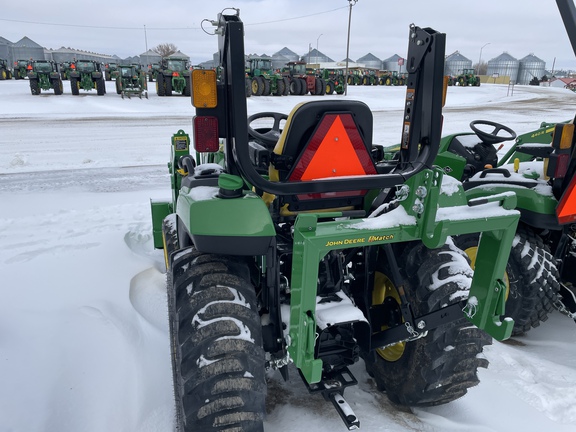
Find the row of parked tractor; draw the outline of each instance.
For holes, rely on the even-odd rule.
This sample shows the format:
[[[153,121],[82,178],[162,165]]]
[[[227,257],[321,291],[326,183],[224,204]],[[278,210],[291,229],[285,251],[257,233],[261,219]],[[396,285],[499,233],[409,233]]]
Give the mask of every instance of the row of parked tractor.
[[[306,62],[298,61],[288,62],[282,69],[273,69],[271,59],[267,57],[252,57],[246,61],[246,97],[266,95],[280,96],[309,94],[313,95],[336,94],[343,94],[345,85],[375,85],[400,86],[405,85],[406,76],[396,71],[380,71],[372,69],[356,68],[351,68],[346,76],[345,70],[341,68],[333,68],[315,69],[307,67]]]
[[[156,91],[159,96],[171,96],[174,92],[190,97],[190,67],[188,59],[171,57],[163,60],[159,64],[149,65],[148,70],[136,63],[127,64],[119,63],[109,63],[105,64],[92,60],[77,60],[60,64],[49,60],[19,60],[14,62],[14,67],[9,69],[7,60],[0,59],[0,80],[28,78],[32,95],[39,95],[43,91],[53,90],[55,95],[63,94],[63,81],[69,80],[72,94],[78,96],[81,90],[89,91],[95,90],[98,95],[106,94],[106,81],[115,81],[117,94],[128,97],[135,95],[141,98],[148,97],[148,81],[156,81]]]

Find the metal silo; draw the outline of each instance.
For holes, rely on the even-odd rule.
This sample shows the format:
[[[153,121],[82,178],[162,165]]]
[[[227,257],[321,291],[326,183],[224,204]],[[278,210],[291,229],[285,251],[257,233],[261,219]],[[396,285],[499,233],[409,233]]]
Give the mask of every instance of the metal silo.
[[[382,70],[390,71],[403,72],[399,69],[403,68],[403,71],[406,71],[405,67],[400,65],[398,61],[402,58],[399,55],[395,54],[394,55],[382,61]]]
[[[12,42],[2,37],[0,37],[0,58],[7,60],[11,66],[13,64],[13,60],[11,56],[11,50],[10,48],[12,44]]]
[[[357,64],[358,63],[364,64],[366,68],[371,68],[375,69],[380,70],[382,65],[382,61],[371,53],[369,53],[356,60]]]
[[[497,57],[488,61],[487,70],[487,75],[491,76],[497,73],[499,77],[505,76],[509,76],[511,81],[517,83],[518,81],[519,61],[506,52],[505,52]]]
[[[444,74],[451,76],[457,76],[463,73],[464,69],[472,69],[472,61],[467,58],[458,51],[454,52],[446,57],[445,62]]]
[[[27,37],[23,37],[22,39],[15,43],[11,47],[12,53],[14,60],[27,60],[31,59],[38,60],[44,60],[44,48],[32,40]]]
[[[546,66],[545,62],[532,53],[519,60],[518,84],[529,84],[532,79],[536,77],[539,81],[546,73],[545,70]]]

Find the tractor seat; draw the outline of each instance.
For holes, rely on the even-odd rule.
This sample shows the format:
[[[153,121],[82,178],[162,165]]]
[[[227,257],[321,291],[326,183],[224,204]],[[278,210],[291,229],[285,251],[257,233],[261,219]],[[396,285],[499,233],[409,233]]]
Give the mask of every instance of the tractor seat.
[[[271,181],[288,182],[309,181],[339,177],[377,174],[376,166],[371,156],[373,119],[371,111],[365,103],[358,101],[344,101],[325,100],[301,103],[292,110],[270,158],[269,176]],[[328,211],[363,208],[364,197],[368,191],[334,191],[328,192],[280,196],[281,214],[288,215],[303,211]]]

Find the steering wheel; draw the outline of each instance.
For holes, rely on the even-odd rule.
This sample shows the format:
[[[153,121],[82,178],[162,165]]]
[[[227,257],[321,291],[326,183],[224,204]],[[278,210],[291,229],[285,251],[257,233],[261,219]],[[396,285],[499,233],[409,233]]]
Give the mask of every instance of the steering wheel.
[[[483,120],[475,120],[470,123],[470,127],[473,131],[481,140],[485,144],[493,144],[498,143],[503,141],[507,141],[514,140],[517,135],[511,128],[495,122]],[[494,128],[491,132],[487,132],[479,129],[476,125],[483,125],[490,126]],[[500,136],[497,134],[501,131],[507,132],[504,136]]]
[[[280,124],[282,120],[288,120],[288,115],[276,112],[263,112],[254,114],[248,118],[248,134],[267,147],[271,149],[276,145],[282,131]],[[263,118],[272,118],[274,121],[272,128],[260,128],[254,129],[251,125],[253,122]]]

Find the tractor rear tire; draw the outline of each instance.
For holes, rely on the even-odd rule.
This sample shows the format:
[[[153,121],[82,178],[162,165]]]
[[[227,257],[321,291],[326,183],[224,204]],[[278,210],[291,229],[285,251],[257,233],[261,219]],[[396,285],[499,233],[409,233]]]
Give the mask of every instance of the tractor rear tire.
[[[190,97],[191,95],[191,76],[187,76],[189,77],[184,77],[185,79],[185,86],[182,93],[185,96]]]
[[[326,88],[325,93],[328,95],[332,95],[334,92],[334,83],[330,80],[326,82]]]
[[[527,228],[519,227],[515,237],[506,268],[507,296],[505,310],[505,315],[514,319],[513,336],[523,335],[533,327],[539,326],[541,322],[546,321],[550,312],[554,309],[554,303],[558,300],[560,288],[559,282],[560,278],[559,272],[547,247],[533,231]],[[470,256],[473,262],[479,239],[478,234],[467,234],[455,238],[456,245]]]
[[[290,84],[290,94],[293,95],[299,95],[301,94],[301,90],[302,84],[300,79],[296,78],[293,78]]]
[[[444,404],[464,396],[469,388],[478,385],[477,368],[488,366],[488,361],[480,355],[485,345],[491,344],[492,339],[485,332],[470,324],[462,314],[462,318],[428,331],[427,335],[416,340],[404,342],[377,350],[373,357],[366,360],[366,367],[380,390],[384,390],[391,401],[399,405],[424,407]],[[421,316],[466,298],[473,273],[463,252],[452,245],[433,250],[427,249],[422,243],[414,243],[406,248],[399,258],[397,263],[403,263],[400,272],[406,296],[416,316]],[[390,281],[391,272],[387,262],[381,262],[376,272],[382,272],[384,280]],[[399,297],[396,293],[390,300],[398,302]],[[385,292],[397,291],[395,286]]]
[[[79,95],[79,86],[78,79],[76,78],[70,78],[71,89],[72,95]]]
[[[62,95],[63,93],[63,83],[61,79],[59,77],[58,79],[54,79],[52,83],[52,86],[54,90],[54,94],[57,95]]]
[[[36,79],[31,79],[29,80],[31,93],[33,95],[40,95],[41,93],[41,89],[39,86],[38,80]]]
[[[159,73],[157,76],[156,81],[156,85],[157,95],[160,96],[164,96],[166,95],[165,88],[164,76],[163,75]]]
[[[304,78],[299,78],[299,79],[301,83],[300,91],[300,95],[306,95],[308,92],[308,87],[307,80]]]
[[[281,96],[284,94],[285,90],[285,84],[283,79],[280,78],[276,80],[276,91],[274,92],[274,96]]]
[[[258,76],[259,77],[253,77],[252,80],[252,95],[256,96],[260,96],[263,94],[264,90],[264,81],[262,77]]]
[[[290,79],[286,77],[283,78],[284,85],[284,89],[283,96],[288,96],[290,93]]]
[[[267,96],[271,95],[271,84],[269,79],[261,77],[263,82],[263,85],[264,89],[262,94],[263,96]]]
[[[97,95],[99,95],[100,96],[105,94],[106,93],[105,80],[103,77],[100,78],[96,80],[96,85]]]
[[[262,347],[262,332],[255,291],[250,282],[249,267],[243,262],[229,257],[199,253],[193,247],[180,251],[167,274],[167,281],[174,389],[176,406],[176,430],[183,432],[202,431],[263,431],[263,421],[265,414],[266,383],[265,378],[265,353]]]
[[[120,95],[121,93],[122,95],[122,86],[121,84],[122,80],[120,77],[115,80],[116,93]]]
[[[172,96],[173,91],[172,82],[172,78],[168,77],[164,77],[165,95],[166,96]]]

